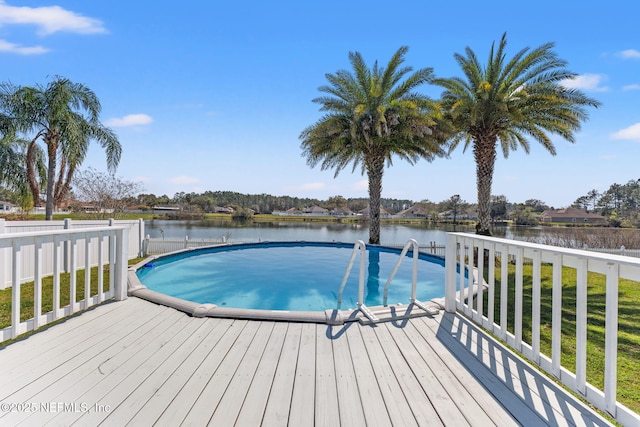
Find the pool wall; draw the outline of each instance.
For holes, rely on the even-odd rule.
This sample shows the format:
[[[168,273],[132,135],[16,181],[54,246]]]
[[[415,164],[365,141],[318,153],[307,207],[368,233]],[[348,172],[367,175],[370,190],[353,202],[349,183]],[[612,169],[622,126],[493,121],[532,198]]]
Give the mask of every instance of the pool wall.
[[[246,244],[225,244],[199,248],[186,249],[162,255],[152,256],[129,268],[128,275],[128,295],[138,297],[160,305],[171,307],[195,317],[236,318],[240,319],[259,320],[290,321],[316,323],[325,323],[331,325],[340,325],[352,321],[360,321],[367,318],[357,309],[340,310],[330,309],[322,311],[302,311],[268,310],[251,309],[224,307],[213,304],[204,304],[188,301],[151,290],[141,283],[136,271],[155,262],[182,258],[201,253],[215,252],[219,250],[235,250],[257,245],[267,246],[272,245],[294,245],[302,243],[309,245],[322,245],[333,244],[337,246],[352,248],[353,244],[337,242],[332,243],[324,242],[263,242]],[[411,309],[410,304],[400,304],[396,305],[369,307],[370,310],[382,316],[403,317],[412,317],[429,314],[421,310]],[[431,299],[427,304],[440,310],[444,309],[444,298]],[[444,265],[444,259],[437,256],[421,253],[420,257]],[[375,245],[380,250],[400,253],[400,249]]]

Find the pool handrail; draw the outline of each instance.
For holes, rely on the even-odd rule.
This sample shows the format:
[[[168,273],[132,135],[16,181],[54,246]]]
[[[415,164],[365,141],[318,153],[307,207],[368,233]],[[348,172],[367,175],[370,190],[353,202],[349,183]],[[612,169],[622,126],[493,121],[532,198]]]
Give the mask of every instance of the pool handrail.
[[[395,265],[393,270],[384,286],[383,300],[383,304],[386,308],[388,305],[387,301],[388,299],[388,290],[392,281],[409,249],[411,248],[413,252],[412,281],[412,289],[410,299],[410,303],[417,306],[430,314],[433,314],[433,308],[425,306],[422,302],[416,299],[417,277],[419,254],[419,245],[415,239],[409,239],[405,245]]]
[[[337,308],[341,309],[343,291],[346,283],[351,272],[356,256],[360,251],[360,261],[359,284],[357,307],[360,312],[372,322],[377,322],[378,318],[368,309],[364,303],[364,290],[365,268],[365,258],[366,246],[363,240],[358,240],[355,244],[343,279],[338,291],[338,297]]]

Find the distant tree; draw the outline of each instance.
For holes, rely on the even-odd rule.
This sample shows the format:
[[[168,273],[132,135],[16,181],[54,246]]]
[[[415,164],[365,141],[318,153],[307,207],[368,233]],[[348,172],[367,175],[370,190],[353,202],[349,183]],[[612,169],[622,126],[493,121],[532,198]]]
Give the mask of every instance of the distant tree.
[[[524,204],[516,204],[512,213],[511,213],[513,221],[517,225],[525,225],[530,226],[537,225],[538,221],[535,215],[533,208]]]
[[[431,113],[433,104],[427,97],[414,90],[431,79],[432,72],[430,68],[421,69],[409,75],[412,67],[401,67],[408,48],[403,46],[392,57],[386,67],[379,67],[376,61],[371,69],[366,64],[360,53],[350,53],[349,58],[353,71],[341,70],[334,74],[325,75],[330,84],[318,89],[327,95],[314,99],[326,114],[317,122],[303,131],[300,136],[303,155],[311,167],[321,164],[321,169],[335,169],[335,176],[352,162],[354,171],[359,165],[368,178],[370,211],[369,226],[369,243],[380,243],[380,202],[385,164],[390,167],[394,154],[412,164],[422,157],[429,161],[446,154],[434,137],[435,121]]]
[[[587,196],[582,196],[575,200],[571,206],[577,208],[587,210],[590,202]]]
[[[529,199],[524,202],[524,206],[527,207],[531,208],[532,212],[535,212],[540,213],[550,208],[543,201],[536,199]]]
[[[446,209],[450,210],[453,216],[454,225],[457,221],[457,217],[461,211],[462,211],[469,205],[457,194],[450,197],[445,203]]]
[[[592,207],[591,211],[595,211],[600,194],[595,188],[587,193],[586,198],[590,203]]]
[[[455,58],[464,74],[464,78],[437,79],[433,81],[444,88],[441,104],[444,118],[450,121],[457,133],[450,139],[452,151],[463,141],[465,150],[472,145],[476,168],[479,222],[477,228],[478,234],[490,234],[490,200],[493,174],[498,146],[506,159],[511,150],[521,147],[525,152],[529,152],[529,139],[535,139],[554,156],[556,151],[548,134],[557,134],[570,142],[574,142],[574,133],[588,117],[584,106],[598,107],[600,103],[577,90],[564,88],[562,82],[577,75],[565,69],[566,61],[560,59],[552,50],[554,44],[548,43],[532,50],[524,48],[507,61],[505,52],[507,41],[504,33],[497,48],[492,45],[487,63],[483,66],[470,48],[466,48],[466,56],[455,54]]]
[[[330,197],[329,197],[325,206],[325,208],[330,209],[340,208],[348,206],[347,205],[347,200],[343,197],[339,195],[336,196]]]
[[[508,201],[505,195],[498,195],[496,196],[491,196],[491,205],[490,214],[492,221],[501,219],[505,219],[507,214],[507,207]]]
[[[101,106],[96,94],[85,86],[61,77],[55,77],[47,86],[37,85],[33,87],[13,87],[6,83],[0,96],[0,103],[11,116],[15,130],[28,136],[29,142],[26,154],[26,175],[34,202],[37,206],[40,201],[41,186],[46,183],[46,220],[52,219],[53,207],[66,198],[75,172],[85,159],[90,141],[97,141],[105,151],[109,170],[114,171],[119,162],[121,154],[121,146],[115,133],[99,121]],[[46,181],[38,179],[38,142],[42,142],[47,160],[47,172]]]
[[[103,173],[91,167],[85,170],[77,172],[73,181],[73,193],[80,201],[88,203],[92,206],[92,210],[95,216],[102,218],[116,218],[123,212],[127,205],[127,201],[136,197],[142,189],[142,183],[127,181],[110,173]]]

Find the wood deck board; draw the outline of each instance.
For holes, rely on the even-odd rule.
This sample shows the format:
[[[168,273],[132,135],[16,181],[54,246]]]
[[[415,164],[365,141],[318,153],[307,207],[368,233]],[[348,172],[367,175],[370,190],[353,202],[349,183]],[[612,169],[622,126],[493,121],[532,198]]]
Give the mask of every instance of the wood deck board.
[[[206,425],[209,421],[232,381],[260,326],[260,322],[247,322],[246,326],[217,368],[206,385],[197,398],[183,422],[187,425]]]
[[[302,328],[302,324],[298,323],[292,323],[287,325],[287,333],[285,337],[282,349],[275,372],[269,396],[262,421],[262,425],[269,426],[276,426],[287,425],[298,357],[300,347]]]
[[[350,355],[352,359],[355,376],[357,383],[357,393],[360,397],[364,411],[364,418],[367,426],[388,426],[392,424],[389,412],[386,407],[385,402],[378,380],[362,337],[361,330],[365,328],[353,328],[346,333],[349,345]],[[406,413],[399,416],[407,417]]]
[[[281,322],[274,325],[268,342],[262,357],[249,387],[240,412],[236,421],[235,425],[240,426],[257,426],[261,424],[273,384],[288,328],[288,324]],[[281,397],[277,396],[273,397],[277,399]]]
[[[76,421],[79,425],[154,425],[261,425],[265,426],[336,425],[519,425],[609,425],[531,367],[456,314],[366,326],[351,322],[343,326],[195,318],[133,297],[123,302],[105,304],[0,350],[0,377],[12,381],[0,383],[1,403],[17,403],[12,396],[36,405],[48,402],[110,405],[109,411],[48,411],[43,408],[34,413],[0,412],[0,425],[68,425]],[[23,361],[34,361],[34,371]],[[18,381],[21,373],[27,381]]]
[[[83,388],[82,382],[89,376],[98,371],[103,360],[108,360],[113,357],[117,357],[122,354],[121,348],[129,347],[134,343],[140,340],[153,329],[153,322],[147,322],[143,326],[134,320],[129,323],[134,328],[133,332],[117,340],[115,335],[106,337],[97,345],[93,345],[86,351],[46,371],[40,372],[40,377],[21,388],[11,395],[9,399],[22,402],[37,400],[41,402],[57,402],[60,395],[68,398],[71,389]],[[37,417],[41,420],[54,416],[45,412],[39,412],[34,414],[24,413],[14,413],[10,415],[16,420],[29,417]],[[11,385],[17,389],[20,383],[14,381]],[[89,382],[86,386],[92,386],[94,382]],[[34,423],[36,418],[30,418]]]
[[[205,322],[208,327],[209,333],[197,347],[186,356],[180,365],[149,397],[148,401],[138,409],[132,409],[131,418],[129,422],[133,425],[139,425],[151,421],[155,422],[184,387],[227,330],[233,321],[222,319],[220,322]],[[118,407],[119,412],[122,407]]]
[[[326,338],[326,333],[331,330],[325,325],[317,325],[316,358],[315,387],[315,420],[317,425],[340,425],[340,420],[336,374],[335,367],[332,340]]]
[[[321,415],[314,411],[315,405],[316,369],[316,324],[303,324],[301,330],[300,344],[296,366],[288,420],[288,425],[293,426],[299,426],[314,425],[314,417]]]

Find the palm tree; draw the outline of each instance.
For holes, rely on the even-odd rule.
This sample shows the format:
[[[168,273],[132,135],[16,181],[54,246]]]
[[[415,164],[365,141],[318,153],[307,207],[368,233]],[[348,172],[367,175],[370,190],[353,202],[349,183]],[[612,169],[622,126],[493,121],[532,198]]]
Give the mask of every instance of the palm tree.
[[[436,136],[440,132],[434,132],[435,120],[430,114],[433,110],[431,101],[425,96],[413,91],[419,86],[429,81],[432,76],[432,68],[421,69],[409,75],[412,71],[412,67],[401,67],[408,47],[401,47],[392,57],[386,67],[379,67],[376,60],[372,69],[368,68],[359,52],[348,53],[353,72],[341,70],[334,74],[326,74],[329,85],[321,86],[318,90],[328,95],[314,99],[326,113],[319,121],[305,129],[300,135],[302,152],[311,168],[320,163],[322,170],[336,168],[335,176],[349,164],[353,162],[353,172],[360,165],[363,174],[367,172],[370,208],[369,243],[380,244],[380,201],[384,167],[392,165],[392,156],[396,155],[412,164],[420,158],[430,160],[446,154]]]
[[[115,170],[121,156],[121,146],[114,132],[100,123],[99,116],[101,105],[95,93],[85,86],[61,77],[57,77],[46,86],[20,87],[10,93],[3,95],[2,103],[11,114],[17,131],[33,136],[28,144],[26,155],[26,176],[35,205],[40,203],[41,185],[46,182],[46,219],[51,220],[54,206],[63,201],[69,190],[74,172],[85,158],[91,140],[97,141],[106,152],[108,170]],[[47,161],[47,176],[45,182],[37,177],[37,155],[39,140],[43,143]]]
[[[463,141],[465,150],[472,144],[476,164],[479,222],[477,228],[478,234],[489,234],[491,188],[498,141],[506,159],[510,151],[520,147],[529,154],[529,138],[536,140],[553,155],[557,154],[548,134],[557,134],[571,142],[575,141],[574,132],[579,130],[582,122],[588,119],[585,106],[599,107],[600,103],[577,90],[564,87],[562,82],[577,75],[565,69],[566,63],[553,52],[554,43],[548,43],[534,49],[524,48],[507,61],[505,51],[507,42],[505,33],[502,37],[497,49],[492,45],[487,64],[482,67],[473,51],[467,47],[465,56],[458,54],[453,55],[464,73],[465,78],[434,79],[434,83],[444,87],[441,105],[443,115],[457,131],[450,141],[450,151]]]

